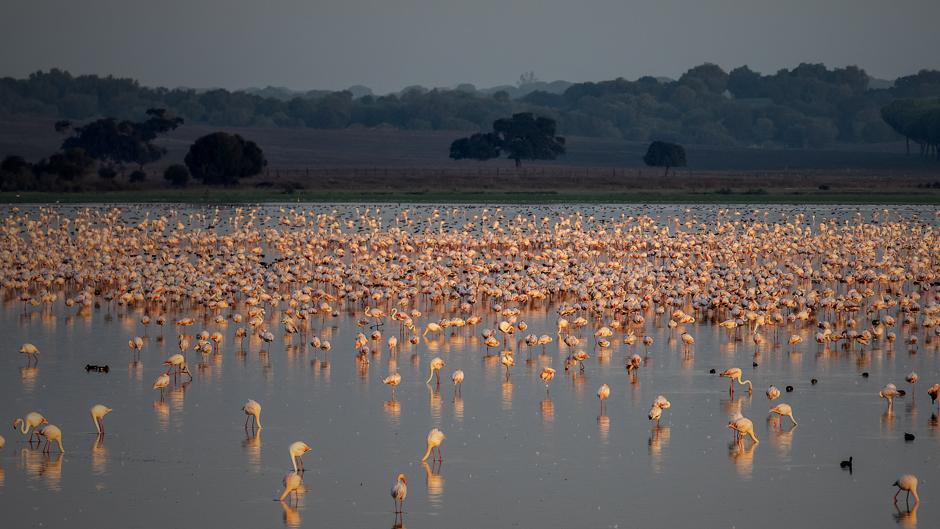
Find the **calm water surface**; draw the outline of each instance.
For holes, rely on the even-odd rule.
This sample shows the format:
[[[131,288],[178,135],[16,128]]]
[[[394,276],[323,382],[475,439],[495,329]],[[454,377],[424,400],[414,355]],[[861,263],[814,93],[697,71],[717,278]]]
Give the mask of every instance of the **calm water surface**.
[[[498,358],[488,357],[479,331],[496,325],[498,313],[480,310],[485,321],[412,346],[404,339],[395,358],[384,349],[364,370],[355,360],[356,314],[312,321],[315,333],[334,344],[330,353],[312,349],[299,335],[285,343],[278,311],[269,314],[276,338],[269,351],[257,338],[238,344],[232,321],[222,326],[201,317],[189,332],[221,330],[225,336],[221,355],[189,355],[195,380],[169,389],[163,402],[151,387],[165,357],[177,352],[174,326],[145,328],[138,322],[144,311],[111,303],[83,312],[59,302],[51,309],[29,308],[7,296],[0,308],[0,335],[5,337],[0,363],[0,409],[7,445],[0,453],[0,517],[3,527],[343,527],[387,527],[395,524],[389,489],[399,471],[410,477],[403,525],[413,528],[442,527],[845,527],[940,526],[940,425],[924,389],[940,379],[937,344],[924,344],[913,356],[900,341],[892,349],[876,347],[863,357],[850,353],[820,354],[811,325],[799,330],[806,341],[793,349],[784,342],[791,331],[781,331],[781,345],[764,345],[759,367],[752,369],[753,343],[734,340],[712,321],[687,327],[696,340],[694,355],[682,355],[679,335],[667,327],[668,317],[648,313],[645,332],[656,339],[635,381],[624,371],[623,357],[644,350],[615,340],[606,356],[590,349],[590,326],[582,333],[591,356],[583,373],[564,374],[563,361],[569,350],[556,341],[542,350],[515,345],[517,363],[507,382]],[[65,455],[45,456],[9,428],[13,418],[36,409],[64,430]],[[287,446],[298,439],[310,443],[304,492],[295,510],[273,501],[290,466]],[[922,503],[914,516],[899,514],[892,505],[893,481],[908,471],[920,476]],[[870,217],[879,207],[778,207],[758,211],[772,220],[802,212],[822,218]],[[795,387],[776,401],[792,404],[799,426],[777,428],[764,420],[770,405],[762,392],[771,384]],[[887,381],[909,390],[903,376],[914,369],[922,377],[914,396],[899,400],[890,416],[877,392]],[[738,448],[725,424],[734,411],[753,418],[761,444]],[[742,366],[756,389],[751,397],[739,390],[731,400],[726,381],[707,372],[735,365]],[[685,207],[583,207],[599,216],[685,214]],[[429,428],[446,432],[441,468],[419,463]],[[555,310],[522,310],[530,334],[555,334]],[[264,430],[256,436],[246,435],[241,407],[248,397],[262,402]],[[99,443],[87,409],[99,401],[115,409],[105,420],[107,435]],[[658,428],[646,419],[649,404],[660,393],[673,402]],[[447,361],[440,389],[425,384],[428,362],[436,355]],[[42,352],[38,367],[29,368],[16,350],[22,342],[33,342]],[[453,306],[421,303],[422,323],[449,314]],[[145,335],[141,366],[133,367],[127,339]],[[549,398],[537,375],[546,364],[559,368]],[[895,208],[895,214],[934,221],[932,208]],[[455,397],[448,375],[456,368],[467,373],[461,397]],[[604,382],[613,389],[605,414],[601,415],[595,391]],[[394,397],[381,380],[394,368],[404,378]],[[85,373],[87,363],[110,365],[110,373]],[[718,208],[693,206],[692,213],[706,220]],[[838,466],[851,455],[855,462],[852,475]],[[549,214],[565,208],[520,208]],[[398,327],[385,324],[383,342]],[[743,217],[755,216],[754,209],[740,208]],[[903,441],[905,431],[917,435],[914,442]],[[148,211],[128,206],[133,215]]]

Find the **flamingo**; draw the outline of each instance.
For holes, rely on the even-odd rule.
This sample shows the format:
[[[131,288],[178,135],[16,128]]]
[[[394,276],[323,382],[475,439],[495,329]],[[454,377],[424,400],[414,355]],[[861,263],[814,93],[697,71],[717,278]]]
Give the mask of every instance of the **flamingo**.
[[[662,411],[671,407],[671,403],[662,395],[658,395],[652,404],[648,416],[649,420],[655,420],[658,424],[662,415]]]
[[[919,497],[917,492],[918,482],[918,478],[914,475],[910,474],[906,474],[897,479],[892,485],[899,488],[894,497],[894,502],[897,503],[897,497],[901,491],[907,491],[907,499],[908,501],[912,493],[915,499],[915,505],[919,504]]]
[[[454,371],[451,377],[452,381],[454,384],[454,389],[455,393],[459,393],[461,390],[463,381],[465,376],[463,371],[458,369]]]
[[[43,453],[49,453],[51,449],[51,443],[55,442],[58,446],[60,452],[64,454],[64,449],[62,443],[62,432],[56,425],[48,424],[38,430],[38,434],[44,437],[46,442],[43,448]]]
[[[736,381],[741,385],[747,384],[749,395],[752,391],[752,383],[748,380],[742,380],[742,370],[736,367],[732,367],[724,371],[720,375],[720,377],[725,377],[730,379],[729,384],[729,390],[732,395],[734,392],[734,387],[733,383]]]
[[[778,398],[781,393],[779,389],[776,386],[772,385],[767,389],[766,394],[767,398],[772,401]]]
[[[189,370],[185,358],[182,354],[177,353],[177,354],[172,355],[162,364],[169,367],[167,374],[173,372],[175,376],[186,373],[192,381],[192,375]]]
[[[506,371],[506,377],[508,381],[510,374],[510,369],[514,364],[514,359],[513,355],[511,351],[504,351],[501,355],[501,364],[505,367]]]
[[[908,374],[905,378],[906,382],[910,383],[912,386],[912,393],[915,389],[916,385],[917,381],[918,383],[919,377],[917,373],[912,371],[912,372]]]
[[[36,346],[31,343],[24,343],[19,350],[19,353],[26,355],[28,366],[34,359],[38,363],[39,350]]]
[[[578,350],[572,355],[572,359],[577,362],[578,362],[580,371],[584,371],[584,366],[583,362],[591,357],[583,350]]]
[[[143,339],[138,336],[128,341],[128,346],[134,353],[135,358],[139,359],[140,353],[144,345]]]
[[[443,461],[440,446],[445,439],[445,435],[441,430],[434,428],[428,433],[427,440],[427,450],[421,460],[423,462],[427,460],[431,454],[436,448],[438,460],[437,458],[436,461]],[[436,460],[432,458],[432,462]]]
[[[242,409],[246,416],[246,422],[244,427],[247,431],[251,422],[252,416],[254,419],[254,426],[259,430],[263,428],[260,422],[260,418],[262,407],[258,402],[250,398],[243,406]]]
[[[41,414],[37,412],[28,412],[24,418],[17,418],[13,423],[13,430],[19,429],[23,435],[29,434],[28,442],[32,442],[34,436],[38,434],[37,428],[41,425],[48,424],[47,419]]]
[[[642,358],[637,354],[635,354],[626,360],[626,369],[629,375],[638,370],[642,363]]]
[[[887,400],[889,409],[893,407],[893,399],[897,397],[902,395],[893,383],[887,383],[882,389],[879,393],[879,396]]]
[[[549,389],[549,385],[555,376],[556,370],[552,368],[548,367],[543,367],[542,371],[540,374],[540,379],[544,382],[546,389],[546,393],[548,396]]]
[[[797,424],[797,422],[793,416],[791,405],[783,403],[781,403],[770,409],[769,413],[777,414],[777,415],[789,417],[795,427]]]
[[[610,388],[608,384],[604,383],[598,388],[597,393],[598,398],[600,402],[601,410],[602,414],[605,407],[606,399],[608,399],[610,394]]]
[[[401,375],[397,372],[388,376],[383,379],[383,384],[391,387],[392,389],[393,399],[394,397],[395,389],[401,382]]]
[[[104,433],[103,417],[112,411],[112,409],[100,404],[96,404],[91,408],[90,412],[96,427],[97,431],[99,435]]]
[[[395,511],[396,515],[403,515],[403,503],[407,496],[407,478],[405,474],[398,474],[395,485],[391,488],[391,495],[395,503]]]
[[[934,403],[938,401],[938,395],[940,395],[940,383],[936,383],[931,386],[927,391],[927,392],[931,399],[931,402]]]
[[[437,385],[441,384],[440,383],[440,376],[439,371],[446,365],[443,359],[439,357],[435,357],[430,363],[429,368],[429,377],[426,382],[426,384],[429,384],[432,378],[436,376]]]
[[[289,446],[289,453],[294,470],[294,472],[304,471],[304,467],[302,457],[304,454],[312,450],[306,443],[300,441],[296,441]],[[299,463],[299,470],[298,467],[298,461]]]
[[[736,438],[745,436],[746,435],[750,437],[755,444],[760,443],[754,432],[753,422],[745,417],[740,416],[729,421],[728,428],[734,430]]]
[[[161,393],[161,400],[162,400],[165,388],[169,386],[170,382],[170,378],[168,374],[163,373],[155,379],[153,384],[152,389],[156,390],[159,389]]]

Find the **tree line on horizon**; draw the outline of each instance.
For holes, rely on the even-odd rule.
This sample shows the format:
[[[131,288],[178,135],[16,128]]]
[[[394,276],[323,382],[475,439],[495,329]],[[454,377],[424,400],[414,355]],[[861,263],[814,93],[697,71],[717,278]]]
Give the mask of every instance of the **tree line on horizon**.
[[[329,92],[286,100],[238,91],[148,88],[131,79],[90,75],[74,76],[62,70],[35,73],[24,79],[0,78],[0,115],[31,116],[81,121],[106,116],[129,120],[151,108],[163,108],[188,122],[224,126],[305,127],[331,129],[354,127],[391,127],[409,130],[487,131],[496,120],[518,113],[530,113],[554,119],[561,135],[614,138],[640,142],[659,140],[693,145],[821,148],[838,143],[868,143],[892,141],[908,135],[883,120],[882,109],[897,100],[940,97],[940,71],[926,70],[896,79],[890,88],[871,88],[869,75],[859,67],[828,68],[821,64],[803,64],[765,76],[743,66],[727,72],[714,64],[705,64],[692,68],[674,82],[645,76],[632,82],[624,79],[570,84],[561,94],[537,90],[515,99],[505,91],[486,93],[464,89],[447,90],[412,87],[399,94],[354,96],[350,91]]]

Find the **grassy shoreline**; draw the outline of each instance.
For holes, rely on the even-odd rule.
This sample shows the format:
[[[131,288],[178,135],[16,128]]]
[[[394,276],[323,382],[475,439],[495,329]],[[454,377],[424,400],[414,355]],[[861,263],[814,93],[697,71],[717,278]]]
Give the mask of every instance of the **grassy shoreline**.
[[[164,189],[102,192],[54,193],[34,192],[0,192],[0,204],[163,203],[230,204],[314,202],[373,203],[497,203],[520,204],[597,203],[658,203],[783,204],[940,204],[940,191],[926,188],[921,192],[801,192],[797,191],[735,192],[693,192],[678,190],[615,192],[593,191],[584,192],[562,191],[520,192],[508,191],[441,191],[419,192],[391,191],[302,191],[287,193],[277,190],[195,188],[182,190]]]

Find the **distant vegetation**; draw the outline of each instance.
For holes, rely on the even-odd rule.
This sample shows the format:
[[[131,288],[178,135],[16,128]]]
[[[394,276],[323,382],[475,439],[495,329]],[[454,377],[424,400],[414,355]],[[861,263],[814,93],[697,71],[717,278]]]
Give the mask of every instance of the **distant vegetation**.
[[[903,99],[895,101],[882,109],[883,119],[900,134],[906,138],[909,152],[911,140],[919,145],[923,156],[932,156],[940,161],[940,98],[924,98],[920,99]]]
[[[390,127],[412,130],[424,129],[486,131],[495,120],[514,113],[529,112],[556,120],[559,134],[616,138],[643,142],[657,140],[700,145],[820,148],[839,143],[863,143],[896,140],[897,131],[882,120],[881,109],[898,99],[940,97],[940,71],[925,71],[898,79],[889,87],[872,87],[871,78],[859,67],[829,69],[820,64],[804,64],[764,76],[743,66],[727,72],[715,65],[705,64],[691,69],[675,81],[646,77],[633,81],[622,79],[593,83],[541,83],[531,73],[522,77],[517,87],[483,91],[466,84],[453,89],[408,88],[397,94],[375,96],[366,87],[352,87],[352,91],[295,93],[282,89],[263,89],[251,93],[238,91],[147,88],[130,79],[90,76],[74,76],[59,70],[36,73],[25,79],[0,78],[0,114],[43,117],[67,120],[86,120],[104,116],[130,120],[151,108],[161,108],[189,122],[223,126],[264,126],[325,128]]]
[[[122,188],[116,178],[126,172],[126,163],[138,166],[127,175],[128,184],[139,184],[146,179],[143,165],[159,160],[165,153],[164,149],[153,144],[158,135],[174,129],[184,122],[181,118],[171,116],[162,108],[147,109],[148,120],[140,122],[103,118],[75,128],[67,119],[54,123],[55,130],[60,133],[73,132],[63,142],[60,151],[33,164],[17,155],[8,155],[0,163],[0,191],[84,191],[94,189],[114,190]],[[267,164],[262,149],[254,142],[243,139],[240,135],[217,132],[196,139],[185,158],[185,166],[176,164],[169,166],[164,173],[164,178],[172,187],[185,187],[191,176],[208,185],[234,185],[240,178],[258,175]],[[85,179],[96,167],[99,180],[94,182]]]
[[[530,113],[518,113],[509,118],[499,119],[493,122],[493,132],[473,134],[471,137],[456,139],[450,146],[450,157],[455,160],[466,159],[485,160],[498,157],[501,153],[505,153],[508,159],[514,160],[516,167],[520,166],[522,160],[552,160],[565,153],[565,138],[556,135],[556,124],[554,120],[546,117],[537,117]]]
[[[672,143],[660,141],[654,141],[650,145],[643,159],[645,164],[652,167],[665,167],[664,177],[668,176],[669,169],[672,167],[685,167],[687,162],[685,150],[683,146]]]
[[[208,185],[235,185],[239,179],[259,174],[267,163],[261,148],[253,142],[244,140],[240,135],[217,132],[198,138],[185,156],[185,165],[193,177]]]

